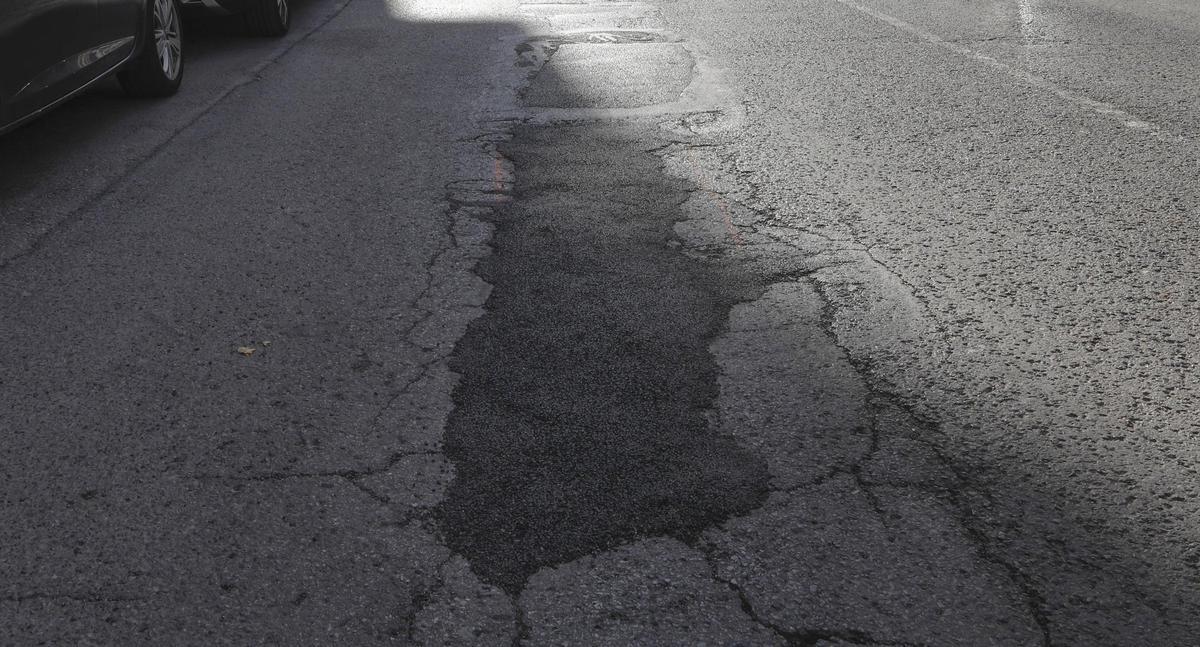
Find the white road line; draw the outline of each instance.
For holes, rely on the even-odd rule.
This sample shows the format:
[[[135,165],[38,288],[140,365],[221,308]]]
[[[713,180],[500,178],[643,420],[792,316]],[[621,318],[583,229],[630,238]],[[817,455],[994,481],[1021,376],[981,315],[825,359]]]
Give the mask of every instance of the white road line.
[[[1161,129],[1157,125],[1129,113],[1111,104],[1086,97],[1064,88],[1045,78],[1028,71],[1007,64],[987,55],[947,40],[900,19],[863,5],[853,0],[835,0],[839,3],[884,22],[896,28],[941,48],[979,62],[1048,92],[1060,98],[1101,115],[1121,121],[1126,127],[1146,132],[1156,137],[1162,137]]]

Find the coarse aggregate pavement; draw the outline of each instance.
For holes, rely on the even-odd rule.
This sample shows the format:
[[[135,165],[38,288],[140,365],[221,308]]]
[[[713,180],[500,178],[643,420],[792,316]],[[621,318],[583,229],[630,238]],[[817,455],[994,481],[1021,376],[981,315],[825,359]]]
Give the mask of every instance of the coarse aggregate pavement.
[[[7,644],[846,645],[1193,645],[1200,632],[1196,287],[1200,15],[1186,3],[1109,0],[751,0],[732,6],[696,1],[307,0],[284,42],[243,40],[234,21],[197,22],[185,93],[169,103],[126,102],[106,86],[0,141],[0,542],[0,642]]]
[[[854,262],[820,269],[811,276],[828,303],[830,330],[873,388],[901,399],[925,426],[921,433],[961,481],[949,488],[969,534],[991,561],[1005,566],[1025,592],[1047,642],[1055,644],[1189,644],[1194,641],[1197,594],[1197,474],[1195,229],[1191,224],[1198,207],[1194,72],[1198,33],[1194,12],[1177,4],[1168,19],[1164,4],[1065,2],[963,3],[847,2],[747,3],[733,16],[707,14],[700,3],[675,3],[664,9],[670,26],[705,42],[704,52],[746,83],[746,123],[726,148],[710,149],[731,180],[728,195],[771,240],[797,241],[796,230],[819,237],[807,248],[850,252]],[[754,61],[784,51],[788,65],[756,65]]]
[[[391,644],[437,627],[418,611],[442,583],[462,581],[429,513],[453,472],[439,457],[441,425],[451,405],[445,357],[488,293],[469,267],[486,251],[487,229],[448,206],[449,185],[477,166],[492,174],[494,161],[478,151],[474,114],[492,95],[512,96],[505,79],[519,79],[508,57],[523,32],[512,24],[471,18],[469,7],[449,8],[454,26],[408,19],[403,7],[377,2],[298,5],[323,21],[296,24],[296,39],[213,57],[236,57],[241,65],[204,67],[212,57],[195,56],[188,71],[193,93],[163,104],[124,103],[131,115],[100,111],[99,121],[126,134],[132,149],[108,146],[95,156],[85,106],[72,106],[0,143],[6,165],[47,131],[84,131],[80,138],[44,135],[51,152],[36,152],[39,165],[52,170],[61,156],[63,177],[85,182],[89,166],[112,180],[80,206],[48,189],[54,178],[30,177],[7,188],[18,219],[40,218],[48,232],[5,259],[0,278],[3,401],[0,644]],[[188,37],[212,48],[241,46],[215,30]],[[164,138],[137,128],[135,115],[163,123]],[[111,105],[104,93],[83,101]]]

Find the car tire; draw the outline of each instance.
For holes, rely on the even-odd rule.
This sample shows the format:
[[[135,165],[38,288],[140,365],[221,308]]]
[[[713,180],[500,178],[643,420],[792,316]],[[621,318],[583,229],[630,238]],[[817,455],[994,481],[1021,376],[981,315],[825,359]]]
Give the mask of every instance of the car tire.
[[[287,33],[290,26],[290,9],[288,0],[250,0],[249,5],[245,13],[245,21],[250,32],[255,35],[269,37],[278,37]]]
[[[128,95],[140,97],[162,97],[174,94],[178,89],[182,80],[184,63],[181,14],[178,0],[149,0],[141,52],[117,77]]]

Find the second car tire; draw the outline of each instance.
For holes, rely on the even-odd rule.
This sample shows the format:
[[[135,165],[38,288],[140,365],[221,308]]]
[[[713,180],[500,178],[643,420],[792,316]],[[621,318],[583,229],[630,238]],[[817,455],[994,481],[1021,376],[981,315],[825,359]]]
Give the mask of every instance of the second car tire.
[[[245,13],[245,21],[250,31],[255,35],[273,37],[281,36],[287,33],[290,25],[290,9],[288,5],[288,0],[250,0],[249,5]]]

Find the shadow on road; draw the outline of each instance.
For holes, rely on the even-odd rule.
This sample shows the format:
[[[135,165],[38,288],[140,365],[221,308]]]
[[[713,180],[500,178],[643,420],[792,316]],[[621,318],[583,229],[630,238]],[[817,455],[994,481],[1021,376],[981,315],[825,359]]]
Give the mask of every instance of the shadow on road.
[[[481,267],[495,288],[454,361],[463,379],[448,410],[454,376],[428,368],[444,365],[455,338],[427,345],[414,334],[425,317],[468,307],[461,293],[431,301],[455,223],[447,222],[446,187],[453,180],[493,182],[490,163],[475,175],[473,118],[510,89],[492,84],[494,56],[516,56],[522,28],[515,24],[399,21],[382,2],[357,1],[316,37],[190,126],[176,120],[179,109],[197,109],[276,45],[242,38],[235,18],[190,23],[188,77],[181,97],[157,104],[126,100],[111,82],[0,141],[0,260],[40,246],[0,269],[0,544],[9,547],[0,571],[3,643],[97,635],[102,641],[168,644],[204,635],[232,642],[360,643],[409,637],[452,545],[476,561],[475,572],[515,594],[534,570],[652,534],[688,539],[731,516],[752,512],[765,495],[762,458],[705,425],[718,385],[707,341],[720,332],[731,306],[777,278],[686,256],[672,245],[671,226],[687,183],[667,179],[650,154],[623,161],[629,133],[603,121],[556,131],[526,125],[506,147],[520,161],[513,207],[476,215],[496,222],[498,252]],[[1174,625],[1198,601],[1147,555],[1120,548],[1068,497],[1032,490],[1003,492],[1004,510],[979,509],[970,523],[987,536],[1016,536],[1004,553],[1041,588],[1029,602],[1051,621],[1090,619],[1102,635],[1133,631],[1181,646]],[[452,420],[447,449],[459,475],[442,507],[364,494],[356,480],[377,472],[405,482],[394,457],[439,453],[446,418]],[[1048,526],[1076,544],[1044,542]],[[589,185],[587,194],[560,191],[573,181]],[[298,15],[330,5],[310,1],[295,8]],[[1050,631],[1055,643],[1071,644],[1075,637]],[[470,277],[458,266],[445,284]],[[259,343],[253,358],[234,349]],[[549,169],[568,170],[546,186]]]

